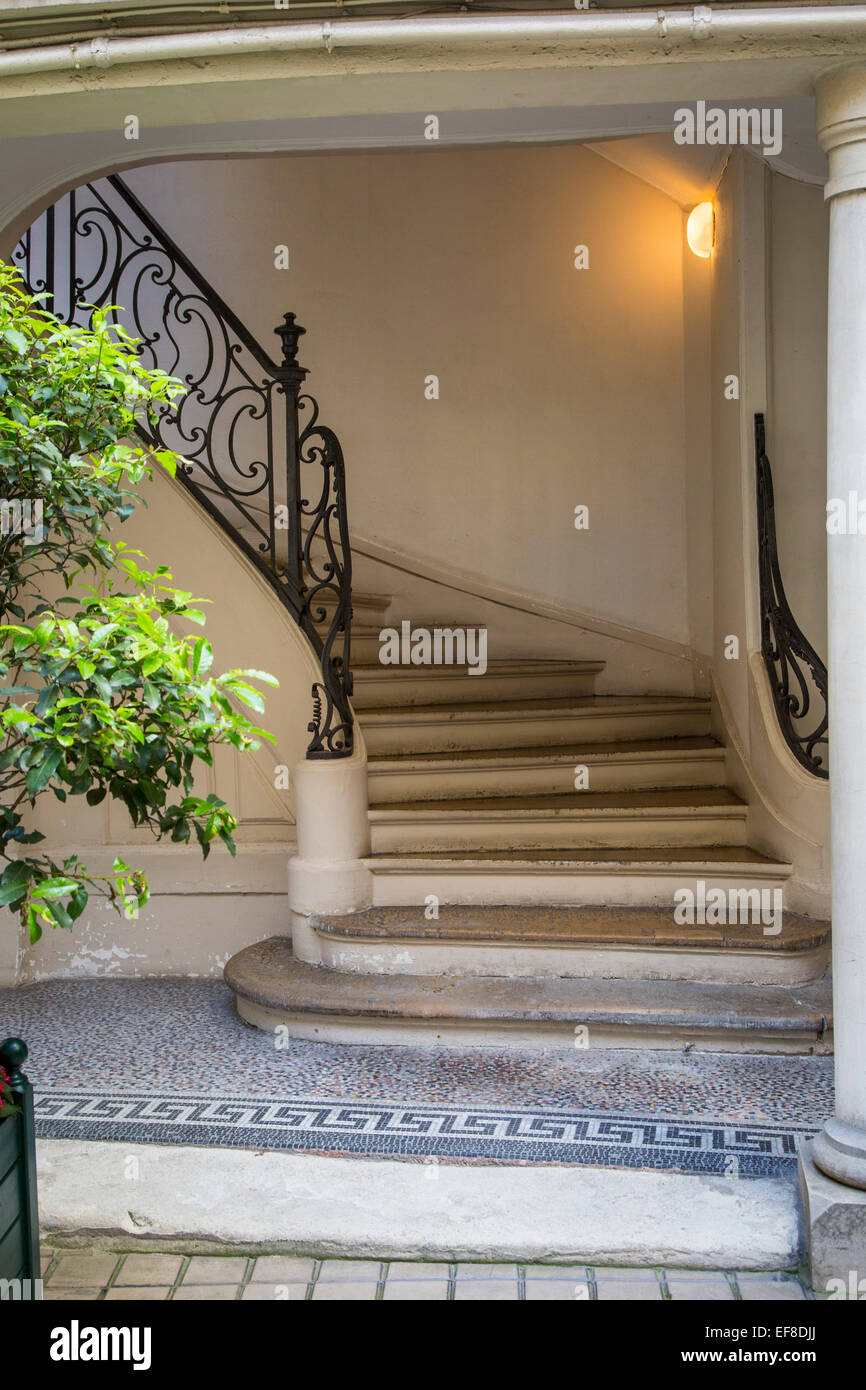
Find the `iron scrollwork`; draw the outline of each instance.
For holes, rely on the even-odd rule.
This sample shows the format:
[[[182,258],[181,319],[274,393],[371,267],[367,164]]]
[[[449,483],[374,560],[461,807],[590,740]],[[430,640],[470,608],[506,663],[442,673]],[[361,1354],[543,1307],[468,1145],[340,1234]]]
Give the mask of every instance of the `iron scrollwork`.
[[[328,620],[328,604],[333,606],[329,627],[320,649],[323,682],[314,686],[314,718],[308,727],[313,736],[307,757],[335,756],[352,747],[352,715],[349,703],[353,686],[350,668],[351,609],[351,560],[345,500],[345,466],[341,447],[334,431],[318,422],[318,405],[310,395],[299,397],[299,410],[311,412],[299,438],[298,456],[302,464],[321,467],[319,494],[311,501],[300,499],[300,515],[309,519],[302,551],[303,572],[310,581],[303,594],[303,616],[305,623],[315,631]]]
[[[792,753],[806,770],[820,778],[828,779],[828,695],[827,668],[795,621],[784,590],[778,556],[772,474],[766,451],[764,415],[755,414],[755,439],[757,482],[758,546],[762,654],[781,731]],[[823,714],[812,712],[813,696],[823,704]]]
[[[29,228],[12,255],[30,291],[48,295],[47,307],[66,323],[89,326],[95,309],[107,309],[110,321],[130,333],[145,364],[179,378],[186,390],[149,422],[140,421],[137,432],[150,448],[169,448],[184,458],[177,477],[257,566],[314,645],[322,664],[322,681],[313,686],[314,711],[308,757],[350,756],[353,746],[349,658],[351,611],[351,570],[343,456],[335,433],[316,424],[317,408],[301,435],[299,423],[300,387],[307,373],[296,363],[297,341],[304,331],[290,313],[276,330],[283,344],[283,363],[275,363],[193,264],[119,177],[111,176],[70,191]],[[300,496],[301,462],[322,465],[322,491],[311,505]],[[323,544],[325,560],[316,558]]]

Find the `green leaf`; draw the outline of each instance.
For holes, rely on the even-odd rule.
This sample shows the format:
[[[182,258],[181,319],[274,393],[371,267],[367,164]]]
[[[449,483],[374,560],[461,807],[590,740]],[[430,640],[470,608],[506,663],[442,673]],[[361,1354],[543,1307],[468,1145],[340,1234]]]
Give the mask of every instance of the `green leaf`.
[[[204,638],[199,638],[195,643],[193,650],[192,665],[193,674],[197,678],[202,674],[206,673],[213,661],[213,653],[209,642]]]
[[[236,672],[235,674],[261,680],[274,687],[279,687],[279,680],[268,672],[255,669],[243,669]]]
[[[166,450],[154,451],[153,456],[160,465],[168,471],[172,477],[176,476],[177,460],[177,456],[170,451]]]
[[[72,931],[73,926],[73,918],[65,907],[60,902],[54,901],[49,904],[49,910],[50,914],[61,928]]]
[[[27,880],[18,879],[6,882],[6,876],[5,874],[0,882],[0,906],[5,906],[16,902],[26,893],[27,887]]]
[[[64,755],[64,751],[61,747],[48,751],[41,761],[29,768],[25,778],[25,786],[28,793],[32,798],[47,785],[57,768]]]
[[[55,877],[43,880],[34,887],[31,893],[31,898],[35,900],[54,901],[66,896],[77,889],[78,885],[76,880],[64,877]]]
[[[232,682],[230,687],[233,692],[244,704],[260,713],[264,712],[265,704],[263,697],[256,689],[241,682]]]
[[[10,344],[19,355],[25,354],[28,349],[28,342],[24,334],[15,329],[7,328],[2,331],[2,336],[6,342]]]

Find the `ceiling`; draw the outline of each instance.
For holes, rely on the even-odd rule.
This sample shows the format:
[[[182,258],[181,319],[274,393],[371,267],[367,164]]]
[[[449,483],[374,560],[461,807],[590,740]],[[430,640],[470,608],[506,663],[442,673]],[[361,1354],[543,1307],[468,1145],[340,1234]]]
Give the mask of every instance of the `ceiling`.
[[[651,114],[647,111],[644,118],[657,129],[651,134],[615,136],[587,143],[592,150],[667,194],[685,207],[690,207],[710,195],[717,184],[728,155],[728,146],[700,144],[679,146],[673,138],[675,107],[666,110],[654,105]],[[810,183],[823,184],[827,177],[826,158],[818,143],[815,133],[814,101],[810,98],[793,98],[772,103],[772,110],[781,112],[779,126],[782,136],[780,155],[766,157],[769,165],[782,174]],[[766,107],[766,101],[737,98],[733,101],[707,101],[707,107]],[[634,120],[641,120],[640,107],[633,109]]]

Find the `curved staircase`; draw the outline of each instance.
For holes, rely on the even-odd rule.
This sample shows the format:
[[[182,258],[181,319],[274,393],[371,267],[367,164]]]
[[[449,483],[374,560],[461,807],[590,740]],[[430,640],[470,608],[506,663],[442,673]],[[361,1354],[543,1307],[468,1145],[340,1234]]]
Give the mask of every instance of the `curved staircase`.
[[[367,746],[373,907],[350,915],[306,917],[304,961],[283,937],[249,948],[230,961],[225,974],[248,1021],[313,1038],[489,1045],[598,1045],[811,1052],[829,1050],[829,923],[784,912],[779,920],[681,924],[673,916],[676,891],[760,893],[773,905],[791,870],[748,845],[748,806],[725,785],[725,748],[709,735],[710,701],[678,696],[618,697],[593,693],[602,663],[558,660],[491,659],[483,676],[453,667],[382,666],[379,638],[391,599],[354,595],[354,706]]]

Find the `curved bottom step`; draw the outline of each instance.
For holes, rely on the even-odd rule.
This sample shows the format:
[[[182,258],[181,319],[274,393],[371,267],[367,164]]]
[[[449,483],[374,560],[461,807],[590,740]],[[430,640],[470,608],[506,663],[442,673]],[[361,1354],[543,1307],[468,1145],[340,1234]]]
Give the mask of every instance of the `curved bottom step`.
[[[230,959],[224,972],[242,1018],[263,1030],[286,1029],[289,1036],[329,1042],[342,1041],[366,1044],[512,1048],[522,1050],[546,1047],[607,1047],[813,1054],[832,1051],[830,978],[796,988],[673,981],[507,978],[445,978],[437,976],[349,973],[296,961],[289,938],[275,937],[246,948]]]

